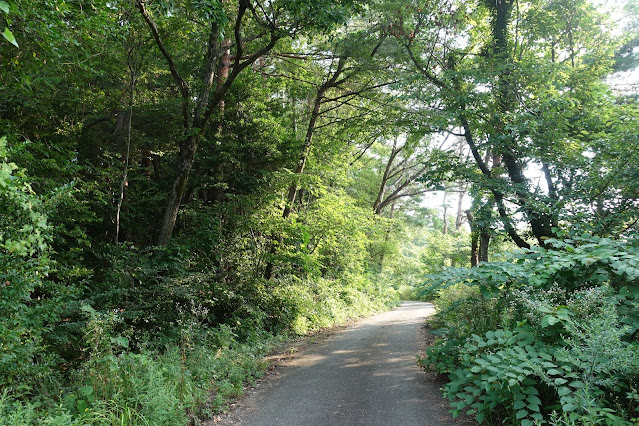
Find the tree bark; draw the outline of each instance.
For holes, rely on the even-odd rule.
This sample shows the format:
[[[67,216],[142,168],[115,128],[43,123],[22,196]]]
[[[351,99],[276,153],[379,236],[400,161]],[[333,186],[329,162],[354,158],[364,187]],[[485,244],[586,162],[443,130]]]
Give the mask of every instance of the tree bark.
[[[460,82],[454,77],[450,84],[439,78],[426,64],[422,64],[420,58],[413,52],[411,43],[407,43],[406,48],[411,60],[422,75],[443,92],[441,96],[448,100],[448,107],[455,111],[460,124],[464,131],[463,135],[474,159],[481,172],[487,179],[487,188],[492,194],[496,203],[500,218],[509,237],[521,248],[530,248],[530,244],[520,237],[505,206],[505,195],[497,186],[497,178],[493,177],[475,142],[472,130],[468,118],[465,101],[463,99]],[[492,27],[494,43],[492,51],[488,50],[488,58],[494,61],[496,66],[508,65],[508,26],[514,0],[482,0],[491,12],[493,18],[491,23]],[[499,109],[497,116],[502,117],[507,110],[510,93],[503,91],[509,87],[503,73],[499,73],[497,85],[492,92],[496,95]],[[455,66],[453,56],[448,57],[448,69],[454,70]],[[496,133],[500,131],[500,122],[497,118],[495,126]],[[531,218],[536,219],[531,215],[526,215],[530,222]],[[538,223],[530,224],[536,228]],[[501,61],[496,59],[502,57]]]
[[[119,195],[116,207],[115,222],[114,243],[117,244],[120,238],[120,223],[122,206],[125,198],[125,194],[128,184],[128,173],[130,158],[131,136],[132,116],[135,99],[135,92],[139,62],[137,55],[137,47],[134,45],[127,49],[127,62],[129,73],[129,95],[128,110],[122,118],[123,124],[124,122],[126,127],[122,128],[118,125],[116,129],[116,139],[120,138],[126,134],[125,139],[125,148],[123,158],[124,163]],[[120,124],[120,117],[118,117],[118,124]],[[121,133],[117,132],[119,128]]]
[[[465,196],[466,187],[465,186],[460,188],[460,191],[458,197],[458,201],[456,218],[455,227],[458,232],[461,228],[463,224],[463,219],[464,215],[463,208],[463,200]]]
[[[545,239],[552,235],[550,227],[550,218],[543,213],[531,206],[529,183],[523,172],[523,166],[519,160],[516,150],[515,142],[506,130],[506,124],[503,119],[512,111],[515,98],[513,77],[512,72],[513,61],[509,52],[508,45],[509,36],[508,29],[515,0],[484,0],[493,14],[492,31],[494,46],[494,52],[491,58],[499,70],[494,89],[498,107],[498,113],[495,117],[494,126],[497,132],[506,138],[510,142],[507,146],[493,147],[495,151],[501,153],[506,169],[519,203],[528,220],[533,234],[541,246],[545,246]]]
[[[504,202],[504,194],[491,184],[490,190],[494,197],[501,220],[507,233],[518,247],[529,249],[531,245],[521,238],[512,224],[510,217],[507,212]],[[470,148],[472,154],[482,173],[487,177],[491,179],[493,178],[492,174],[488,167],[480,155],[472,134],[470,126],[464,114],[465,107],[462,103],[462,114],[460,117],[464,131],[464,136]]]
[[[471,267],[476,267],[479,262],[479,253],[478,249],[479,233],[475,228],[474,218],[472,213],[470,210],[466,210],[467,220],[471,229],[471,254],[470,259],[471,263]]]
[[[381,213],[380,205],[384,199],[386,188],[389,178],[394,160],[402,148],[397,148],[397,138],[393,142],[393,146],[391,150],[391,153],[385,167],[381,182],[376,199],[373,205],[373,209],[377,214]]]
[[[119,241],[120,235],[120,226],[121,210],[125,197],[125,193],[128,186],[128,173],[130,156],[131,134],[132,109],[133,103],[133,95],[131,95],[129,110],[125,113],[126,128],[125,147],[123,157],[123,170],[120,185],[119,194],[116,205],[115,220],[115,229],[113,241],[116,245]],[[134,85],[134,82],[131,83],[131,89]]]
[[[412,166],[402,167],[408,162],[405,159],[399,166],[393,167],[392,162],[402,147],[399,147],[389,159],[378,195],[373,207],[375,214],[381,215],[387,207],[403,197],[407,197],[422,194],[429,190],[425,189],[411,191],[411,185],[429,169],[429,164],[416,164]],[[394,184],[395,188],[386,196],[387,185],[392,177],[398,173],[391,171],[398,168],[403,169],[399,178]],[[418,170],[412,173],[408,173],[410,169],[414,169],[416,165]]]
[[[175,177],[168,196],[160,229],[158,233],[157,243],[162,246],[166,245],[170,242],[176,222],[181,202],[184,195],[190,171],[194,162],[195,154],[200,141],[199,136],[195,135],[189,137],[184,145],[181,147],[178,159],[178,166]]]
[[[479,249],[478,262],[488,262],[489,258],[488,253],[489,245],[491,237],[490,229],[485,226],[481,228],[479,238]]]
[[[392,219],[394,218],[395,208],[395,204],[394,202],[391,206],[390,210],[389,219],[391,219],[391,221],[387,230],[385,234],[384,241],[385,245],[390,240],[390,236],[392,231],[393,225]],[[382,272],[385,258],[385,248],[383,248],[381,253],[380,256],[379,266],[379,270],[380,274]]]

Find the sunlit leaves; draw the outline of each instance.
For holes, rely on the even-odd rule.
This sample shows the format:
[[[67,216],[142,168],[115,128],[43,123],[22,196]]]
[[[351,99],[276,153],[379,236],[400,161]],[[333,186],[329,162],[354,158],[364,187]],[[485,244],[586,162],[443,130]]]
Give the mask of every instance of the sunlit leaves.
[[[26,178],[25,172],[6,160],[6,137],[0,137],[0,202],[2,209],[0,216],[0,345],[2,352],[0,359],[0,385],[9,390],[18,383],[32,376],[39,368],[32,360],[35,355],[43,350],[41,342],[43,315],[37,315],[31,301],[32,292],[40,285],[48,270],[49,263],[47,255],[49,250],[50,228],[42,211],[40,200],[33,192]]]
[[[433,365],[438,371],[450,373],[451,382],[444,387],[455,413],[466,412],[481,421],[492,418],[496,407],[504,407],[503,417],[521,424],[547,420],[549,413],[541,409],[541,405],[551,405],[568,419],[611,419],[614,424],[630,425],[632,416],[621,409],[633,396],[616,390],[630,385],[637,372],[638,358],[636,337],[638,332],[636,308],[639,293],[631,289],[639,274],[635,266],[639,260],[639,247],[636,235],[623,241],[575,234],[560,240],[549,240],[549,248],[511,254],[509,261],[482,263],[478,268],[449,270],[430,278],[430,282],[439,293],[435,303],[441,305],[437,323],[444,326],[440,332],[444,338],[430,349],[420,363]]]
[[[2,33],[3,37],[9,42],[14,45],[14,46],[19,47],[15,38],[12,32],[7,28],[5,28],[5,29]]]
[[[229,18],[225,9],[221,1],[219,0],[192,0],[192,4],[196,10],[202,11],[207,20],[215,22],[223,28],[227,23]]]
[[[3,29],[2,35],[4,38],[6,40],[10,43],[16,47],[19,47],[14,35],[8,26],[9,21],[7,19],[7,25],[4,30]],[[10,6],[7,2],[3,1],[0,1],[0,11],[1,11],[8,15],[9,14]]]
[[[326,31],[331,29],[338,25],[346,23],[349,18],[353,15],[364,1],[360,0],[348,0],[339,2],[324,0],[319,1],[315,0],[276,0],[271,3],[272,10],[277,14],[281,13],[289,19],[289,29],[295,30],[295,27],[300,26],[322,31]]]

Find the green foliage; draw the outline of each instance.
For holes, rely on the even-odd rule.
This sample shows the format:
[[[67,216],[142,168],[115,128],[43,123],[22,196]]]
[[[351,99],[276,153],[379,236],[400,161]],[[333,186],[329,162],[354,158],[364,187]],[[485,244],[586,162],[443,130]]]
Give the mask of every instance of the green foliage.
[[[2,161],[0,165],[0,186],[3,205],[7,207],[1,219],[0,226],[0,248],[5,253],[24,258],[36,256],[46,251],[47,247],[46,235],[49,230],[46,218],[42,213],[38,211],[39,202],[26,179],[25,173],[14,164],[6,161],[6,137],[1,137],[0,142],[0,157]]]
[[[633,396],[639,379],[639,355],[636,322],[636,300],[629,289],[635,280],[634,266],[639,259],[637,239],[616,240],[580,235],[560,241],[550,239],[548,249],[536,249],[512,254],[512,261],[485,263],[469,270],[455,269],[431,277],[423,289],[427,294],[436,294],[435,302],[440,310],[436,322],[442,338],[419,363],[450,374],[451,381],[444,389],[455,413],[466,412],[475,416],[481,422],[502,419],[523,424],[558,424],[582,421],[586,424],[630,424],[637,415],[637,403]]]
[[[4,207],[0,219],[0,384],[3,388],[27,393],[31,391],[34,380],[51,366],[51,354],[44,352],[43,336],[51,321],[57,319],[56,310],[52,304],[58,302],[42,295],[43,284],[49,270],[48,243],[50,229],[45,216],[42,212],[40,199],[34,194],[28,182],[25,172],[6,160],[6,137],[0,139],[0,204]]]
[[[101,425],[124,424],[188,424],[191,420],[203,415],[203,410],[209,413],[221,410],[229,399],[241,394],[244,384],[263,374],[265,367],[263,357],[278,340],[274,338],[246,343],[239,343],[228,328],[222,327],[203,336],[198,329],[184,327],[181,347],[175,347],[162,354],[137,354],[124,351],[128,339],[113,334],[112,325],[115,316],[104,316],[87,307],[86,311],[90,316],[87,342],[90,355],[82,370],[78,371],[75,387],[60,394],[60,402],[49,407],[12,400],[5,392],[0,401],[0,418],[3,424],[27,425],[36,424],[92,424]],[[210,400],[211,390],[216,395]]]
[[[443,233],[443,221],[439,213],[434,209],[417,208],[405,216],[388,224],[388,230],[384,241],[385,253],[375,253],[373,257],[379,256],[383,258],[381,274],[381,279],[396,289],[402,291],[402,300],[420,300],[418,287],[422,284],[424,275],[439,272],[451,266],[460,266],[469,265],[470,253],[468,242],[469,236],[465,228],[461,228],[458,232],[452,224],[447,234]]]
[[[284,11],[292,17],[291,21],[301,23],[305,27],[325,31],[329,30],[340,24],[345,24],[352,15],[366,1],[358,0],[347,0],[338,2],[326,1],[292,0],[279,0],[273,3],[273,9]]]
[[[0,142],[0,355],[0,424],[185,424],[222,406],[265,368],[261,357],[280,335],[310,331],[395,305],[399,288],[406,297],[417,297],[412,286],[425,274],[468,263],[467,234],[443,230],[442,216],[405,197],[396,199],[392,219],[388,209],[372,212],[392,140],[406,139],[381,192],[388,195],[405,182],[405,194],[433,189],[459,177],[479,188],[477,197],[492,202],[486,194],[496,187],[525,215],[556,218],[557,227],[581,229],[600,235],[627,235],[636,224],[637,170],[632,148],[637,140],[637,107],[631,98],[619,98],[602,83],[617,47],[632,48],[634,32],[618,42],[601,36],[603,19],[583,1],[522,2],[509,49],[519,58],[506,64],[494,61],[486,47],[491,36],[487,10],[458,2],[432,2],[422,9],[400,2],[277,0],[246,9],[241,21],[242,61],[278,38],[273,48],[237,75],[198,146],[179,210],[172,245],[153,247],[184,145],[180,146],[193,122],[207,54],[219,55],[224,48],[207,50],[210,42],[228,41],[233,57],[237,3],[207,0],[148,2],[148,7],[176,69],[170,71],[134,1],[0,0],[0,133],[8,136]],[[449,269],[431,280],[421,297],[438,298],[442,341],[428,355],[438,370],[456,374],[448,396],[462,398],[456,409],[499,414],[513,421],[543,420],[569,423],[581,418],[631,419],[639,402],[633,365],[639,325],[636,240],[581,238],[548,241],[549,246],[471,270]],[[495,168],[492,179],[481,177],[459,150],[435,145],[437,132],[458,127],[461,101],[482,154],[511,147],[520,164],[544,163],[556,183],[557,198],[537,187],[511,183],[503,166]],[[346,65],[337,84],[324,94],[303,173],[294,173],[305,147],[314,96],[340,57]],[[495,83],[504,74],[517,93],[517,106],[502,112]],[[435,75],[419,74],[407,64],[407,46]],[[292,183],[298,190],[289,217],[281,214]],[[176,72],[190,88],[187,97],[174,87]],[[117,205],[119,237],[114,242]],[[213,92],[225,83],[213,78]],[[517,360],[521,373],[507,359]]]
[[[74,386],[61,394],[59,403],[44,410],[41,405],[30,405],[11,399],[6,393],[0,401],[0,418],[3,424],[42,424],[60,422],[67,424],[111,424],[115,421],[131,424],[188,424],[189,420],[224,409],[228,400],[241,394],[245,384],[260,376],[266,367],[263,357],[282,338],[254,331],[242,339],[236,332],[245,332],[241,324],[235,324],[236,329],[224,324],[214,328],[206,327],[207,311],[200,309],[195,312],[183,312],[178,327],[179,345],[169,347],[165,352],[129,352],[129,339],[116,331],[124,319],[114,313],[102,314],[87,306],[83,306],[87,319],[84,344],[86,359],[74,375]],[[395,295],[368,281],[348,279],[349,287],[332,281],[314,282],[281,283],[272,291],[282,304],[279,321],[288,321],[292,332],[301,334],[386,308],[396,302]]]
[[[306,280],[295,282],[282,282],[275,290],[276,295],[282,299],[292,332],[300,335],[326,327],[338,324],[396,306],[399,300],[397,293],[385,286],[376,284],[366,277],[359,277],[355,275],[347,275],[339,281],[332,279]]]
[[[425,274],[433,274],[442,271],[448,267],[453,266],[461,266],[467,264],[470,257],[469,241],[470,237],[466,232],[457,232],[446,234],[437,231],[433,231],[428,234],[420,258]]]
[[[531,377],[532,371],[526,367],[531,359],[541,362],[552,357],[530,345],[533,340],[532,333],[521,330],[513,332],[498,330],[487,332],[484,336],[472,335],[472,340],[464,346],[460,358],[462,367],[451,372],[451,382],[445,387],[445,395],[452,399],[460,399],[453,403],[454,416],[465,410],[468,415],[474,415],[480,423],[491,418],[498,408],[506,407],[505,417],[511,422],[532,425],[534,420],[542,420],[539,392],[535,386],[537,382]]]
[[[6,20],[7,25],[4,29],[2,33],[2,35],[6,41],[7,41],[16,47],[19,47],[14,35],[8,26],[8,22]],[[9,14],[10,10],[10,4],[4,1],[0,1],[0,10],[6,14],[7,15]]]

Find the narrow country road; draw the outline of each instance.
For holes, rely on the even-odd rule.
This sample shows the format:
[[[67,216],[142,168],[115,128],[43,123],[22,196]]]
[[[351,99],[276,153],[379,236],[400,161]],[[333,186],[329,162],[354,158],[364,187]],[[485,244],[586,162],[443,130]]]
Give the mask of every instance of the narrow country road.
[[[433,374],[426,374],[416,366],[416,356],[424,347],[422,326],[426,317],[434,313],[432,304],[417,302],[405,302],[397,309],[365,319],[331,336],[319,344],[308,349],[286,366],[280,375],[239,403],[241,408],[224,420],[224,424],[240,424],[248,426],[382,425],[386,426],[399,425],[451,425],[474,424],[460,420],[454,421],[439,391],[441,384],[433,383]]]

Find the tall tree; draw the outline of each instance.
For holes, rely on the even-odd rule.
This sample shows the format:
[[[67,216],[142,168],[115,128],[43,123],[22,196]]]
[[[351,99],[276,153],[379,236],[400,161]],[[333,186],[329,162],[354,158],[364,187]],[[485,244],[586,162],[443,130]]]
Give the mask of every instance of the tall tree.
[[[171,52],[152,13],[144,0],[136,0],[137,7],[144,18],[159,50],[165,59],[175,85],[181,96],[181,111],[184,137],[178,144],[179,149],[178,162],[167,201],[157,240],[158,244],[165,245],[170,241],[197,150],[209,127],[212,118],[240,73],[272,49],[281,38],[292,37],[302,31],[325,30],[345,21],[348,12],[356,5],[357,1],[349,1],[336,4],[327,1],[313,2],[292,2],[284,0],[263,4],[246,0],[241,0],[236,3],[226,3],[215,1],[200,9],[196,7],[166,10],[165,20],[170,20],[177,16],[188,17],[189,13],[195,13],[202,24],[200,29],[202,44],[200,52],[204,59],[200,66],[202,73],[197,84],[192,84],[190,76],[186,76],[176,60],[175,54]],[[224,36],[227,32],[234,35],[230,47]],[[227,62],[229,49],[232,55],[230,66]],[[160,15],[161,9],[156,8],[156,13]]]
[[[419,90],[413,97],[422,100],[422,114],[430,116],[434,127],[460,135],[465,139],[479,174],[470,175],[475,184],[490,194],[505,231],[519,247],[530,247],[529,232],[539,245],[545,245],[545,240],[554,235],[562,209],[561,192],[567,186],[558,186],[557,178],[567,172],[557,155],[548,155],[573,140],[585,147],[589,143],[576,130],[578,126],[591,126],[577,108],[568,108],[559,120],[554,120],[539,106],[545,102],[546,107],[572,99],[573,105],[594,105],[602,100],[601,79],[609,72],[616,41],[603,27],[605,20],[587,1],[537,0],[523,3],[506,0],[483,0],[476,2],[443,2],[423,8],[409,7],[395,10],[394,15],[385,15],[391,21],[381,30],[402,45],[413,68],[421,77],[420,81],[409,80],[408,90]],[[527,173],[531,164],[539,164],[544,172],[547,188],[543,189],[533,184]],[[525,219],[527,230],[516,225],[520,217]],[[430,99],[441,99],[438,108],[433,108]],[[555,138],[551,141],[546,134],[554,130]],[[442,122],[441,116],[448,117],[448,122]],[[548,84],[541,83],[542,74]]]

